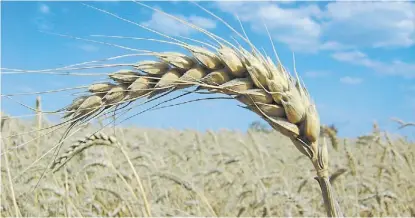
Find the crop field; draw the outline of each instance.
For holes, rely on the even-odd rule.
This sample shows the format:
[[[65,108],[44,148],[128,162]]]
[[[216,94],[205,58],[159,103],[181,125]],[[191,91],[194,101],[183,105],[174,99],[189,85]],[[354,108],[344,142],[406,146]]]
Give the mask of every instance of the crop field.
[[[415,148],[413,114],[415,107],[415,63],[412,55],[415,44],[415,29],[413,25],[415,6],[414,2],[281,1],[241,2],[231,1],[157,1],[132,1],[59,2],[1,2],[2,33],[1,40],[1,143],[0,150],[1,168],[0,213],[1,217],[262,217],[415,217]]]
[[[200,132],[189,130],[130,128],[107,128],[102,131],[108,136],[116,136],[118,145],[98,142],[70,160],[66,165],[53,174],[47,174],[33,192],[33,187],[38,181],[49,158],[45,158],[23,174],[18,173],[33,163],[39,155],[46,153],[61,137],[62,131],[57,131],[36,141],[29,140],[36,137],[35,133],[3,139],[3,149],[25,142],[30,142],[25,146],[13,150],[2,158],[1,176],[2,180],[1,216],[145,216],[148,212],[153,216],[326,216],[318,184],[314,179],[314,169],[310,167],[309,160],[299,153],[288,139],[277,132],[266,133],[251,130],[247,132],[237,132],[228,130]],[[415,176],[414,172],[415,160],[415,144],[374,129],[373,135],[362,136],[358,139],[339,139],[337,151],[330,145],[332,181],[340,205],[347,216],[415,216]],[[13,120],[3,120],[2,133],[5,137],[36,129],[36,122]],[[75,134],[73,138],[83,139],[85,135],[93,133],[101,128],[90,126]],[[63,153],[77,141],[67,140],[62,149]],[[146,199],[147,205],[143,202],[143,195]]]

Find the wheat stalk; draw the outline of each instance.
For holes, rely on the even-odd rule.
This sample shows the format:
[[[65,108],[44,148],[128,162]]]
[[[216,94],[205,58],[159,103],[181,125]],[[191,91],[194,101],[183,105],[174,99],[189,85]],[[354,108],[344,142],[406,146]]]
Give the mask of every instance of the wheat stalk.
[[[41,100],[41,96],[38,96],[36,99],[36,113],[37,131],[38,129],[37,134],[36,151],[36,157],[40,156],[39,155],[39,148],[42,137],[40,133],[40,131],[42,128],[42,111]]]
[[[13,204],[15,215],[17,217],[22,215],[22,214],[16,199],[15,188],[12,179],[10,168],[9,159],[9,155],[6,154],[4,157],[5,162],[5,166],[7,174],[7,176],[10,188],[11,196]],[[7,143],[8,142],[4,143],[4,149],[7,149]],[[3,186],[3,182],[2,185],[2,189],[4,190]],[[2,144],[3,146],[3,143]]]

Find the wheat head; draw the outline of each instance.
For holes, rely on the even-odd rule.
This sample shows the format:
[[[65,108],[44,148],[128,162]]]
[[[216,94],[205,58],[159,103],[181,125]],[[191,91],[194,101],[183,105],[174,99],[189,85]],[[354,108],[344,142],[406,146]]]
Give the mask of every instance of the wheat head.
[[[117,142],[116,138],[112,136],[108,136],[102,132],[98,132],[90,136],[89,135],[79,140],[71,145],[68,150],[65,151],[65,152],[55,159],[53,163],[51,164],[50,169],[54,172],[58,171],[61,168],[72,158],[86,149],[97,145],[103,145],[110,146]]]
[[[122,70],[109,74],[109,81],[90,85],[88,89],[89,95],[78,97],[64,109],[66,113],[64,117],[70,121],[89,118],[106,111],[110,108],[126,104],[141,98],[152,98],[168,91],[180,90],[192,86],[197,86],[197,90],[205,90],[211,93],[220,93],[228,95],[243,104],[245,108],[258,114],[274,128],[292,140],[300,151],[312,159],[316,159],[319,153],[318,140],[320,133],[320,121],[316,107],[307,90],[302,84],[298,78],[294,78],[283,66],[280,62],[274,64],[269,56],[265,57],[256,51],[249,52],[242,48],[237,49],[223,45],[215,51],[211,51],[206,48],[190,45],[181,45],[193,55],[188,55],[177,52],[154,52],[153,54],[159,61],[143,61],[136,64],[130,69]],[[322,173],[327,167],[327,157],[322,149],[319,154],[324,156],[324,160],[320,160],[318,167]]]
[[[317,172],[321,189],[330,189],[328,167],[328,155],[326,142],[320,145],[318,141],[320,134],[320,120],[316,107],[307,90],[297,78],[288,73],[280,62],[274,64],[269,57],[265,57],[254,50],[249,52],[242,48],[237,49],[223,45],[214,52],[202,47],[183,45],[192,55],[175,52],[167,52],[153,53],[159,61],[143,61],[136,64],[130,69],[122,70],[109,75],[110,82],[92,84],[89,88],[90,95],[79,98],[66,108],[67,113],[65,117],[76,122],[80,117],[87,118],[102,113],[112,107],[118,107],[123,104],[127,104],[141,98],[153,98],[162,94],[194,86],[199,90],[204,90],[210,93],[221,93],[229,96],[243,104],[243,107],[258,114],[275,129],[291,139],[297,149],[311,160]],[[329,190],[327,201],[334,198]],[[329,212],[329,216],[335,216],[339,214]],[[330,137],[336,146],[335,137]]]
[[[262,54],[253,47],[251,52],[241,47],[222,44],[215,51],[204,47],[181,43],[181,47],[187,50],[189,54],[172,51],[148,53],[158,60],[147,60],[136,63],[130,68],[108,74],[108,81],[90,85],[88,89],[89,94],[75,99],[70,105],[62,109],[66,111],[65,117],[69,121],[74,123],[85,119],[89,119],[106,112],[111,108],[118,108],[122,105],[127,105],[135,100],[145,98],[150,99],[162,96],[167,93],[191,87],[197,87],[195,91],[204,91],[208,93],[219,93],[224,94],[238,101],[247,109],[259,115],[275,129],[291,139],[297,149],[311,160],[317,172],[318,178],[325,178],[326,183],[329,183],[327,146],[324,142],[321,146],[318,141],[320,134],[320,119],[314,102],[297,74],[293,75],[289,73],[280,61],[274,63],[270,57]]]

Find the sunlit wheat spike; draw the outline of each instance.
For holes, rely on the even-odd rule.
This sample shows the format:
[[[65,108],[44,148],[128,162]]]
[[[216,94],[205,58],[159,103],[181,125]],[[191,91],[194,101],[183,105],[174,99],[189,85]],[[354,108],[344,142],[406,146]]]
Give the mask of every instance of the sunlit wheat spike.
[[[109,73],[109,78],[117,83],[101,83],[90,86],[89,90],[92,95],[79,104],[83,99],[78,99],[69,107],[75,114],[82,115],[91,112],[98,107],[107,107],[107,105],[116,105],[135,100],[149,93],[148,97],[153,97],[172,89],[180,89],[195,85],[211,91],[213,93],[222,93],[234,96],[241,102],[281,128],[286,130],[288,125],[281,125],[273,120],[287,121],[295,125],[288,128],[288,132],[295,132],[300,134],[291,134],[292,138],[300,138],[307,143],[316,143],[319,135],[320,127],[319,116],[306,90],[299,81],[289,74],[280,63],[276,67],[270,60],[255,52],[250,53],[243,49],[238,50],[228,47],[223,47],[215,51],[189,46],[192,56],[176,52],[153,53],[160,61],[150,61],[142,62],[133,67],[137,71],[125,69],[114,73]],[[284,108],[284,114],[279,110],[268,111],[272,108]],[[268,110],[263,110],[264,104],[269,104]]]

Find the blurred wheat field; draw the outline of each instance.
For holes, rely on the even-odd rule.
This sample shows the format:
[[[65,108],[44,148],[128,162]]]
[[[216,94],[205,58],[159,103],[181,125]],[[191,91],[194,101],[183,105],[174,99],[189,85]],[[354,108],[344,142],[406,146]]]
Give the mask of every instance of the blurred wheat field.
[[[200,132],[191,130],[151,129],[132,127],[116,127],[101,130],[109,136],[116,136],[119,143],[127,153],[135,169],[140,176],[151,211],[151,216],[325,216],[324,206],[321,199],[318,183],[313,180],[314,172],[307,159],[296,150],[285,137],[274,131],[267,133],[250,130],[246,133],[227,130]],[[42,138],[39,143],[33,141],[9,153],[2,158],[2,179],[1,216],[13,216],[17,213],[23,216],[144,216],[144,206],[134,174],[122,153],[117,148],[97,145],[76,156],[64,167],[54,174],[48,174],[34,191],[30,192],[48,163],[46,157],[23,175],[18,174],[37,159],[37,154],[44,154],[61,137],[62,131],[57,130],[52,134]],[[340,139],[337,151],[330,147],[332,173],[341,172],[342,168],[348,170],[332,181],[341,206],[347,216],[415,216],[415,177],[414,172],[415,150],[414,143],[401,138],[392,137],[376,130],[372,135],[363,136],[356,140],[348,139]],[[2,135],[7,136],[36,129],[35,122],[12,119],[4,119],[2,125]],[[37,135],[33,133],[3,139],[3,149],[29,141]],[[83,129],[66,142],[62,149],[66,150],[70,144],[100,128],[92,125]],[[11,185],[8,178],[8,172],[14,180]],[[17,209],[12,200],[16,199]]]

